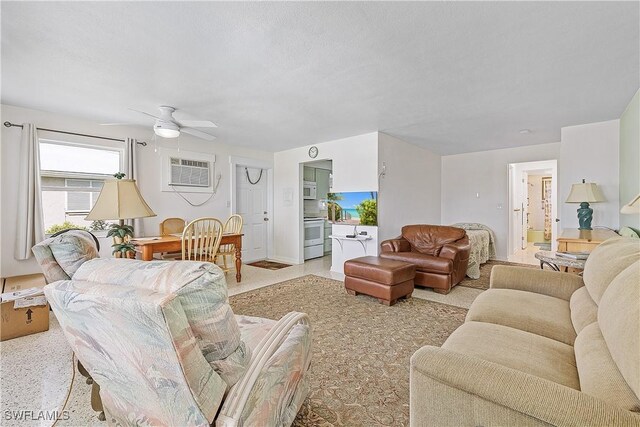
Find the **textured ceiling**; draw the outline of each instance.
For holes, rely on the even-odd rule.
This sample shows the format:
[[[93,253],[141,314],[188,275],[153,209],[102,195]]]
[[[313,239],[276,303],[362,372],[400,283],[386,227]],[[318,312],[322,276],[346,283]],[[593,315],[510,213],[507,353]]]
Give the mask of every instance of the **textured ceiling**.
[[[128,106],[154,112],[157,105],[166,104],[178,107],[193,118],[216,121],[218,141],[273,151],[379,130],[442,154],[448,154],[559,141],[560,127],[618,118],[640,84],[639,2],[473,2],[469,3],[421,2],[241,3],[167,2],[1,2],[2,71],[2,103],[73,115],[101,122],[132,122],[150,127],[151,122],[127,110]],[[518,132],[522,128],[532,129],[526,136]]]

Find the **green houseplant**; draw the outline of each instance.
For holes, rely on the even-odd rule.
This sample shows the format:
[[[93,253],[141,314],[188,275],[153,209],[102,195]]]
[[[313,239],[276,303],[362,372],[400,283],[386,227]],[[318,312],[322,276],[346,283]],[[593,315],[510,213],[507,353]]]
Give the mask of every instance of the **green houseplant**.
[[[135,246],[130,243],[134,230],[132,226],[123,224],[111,224],[107,233],[107,237],[112,237],[114,241],[112,254],[118,258],[124,257],[131,258],[135,258]]]

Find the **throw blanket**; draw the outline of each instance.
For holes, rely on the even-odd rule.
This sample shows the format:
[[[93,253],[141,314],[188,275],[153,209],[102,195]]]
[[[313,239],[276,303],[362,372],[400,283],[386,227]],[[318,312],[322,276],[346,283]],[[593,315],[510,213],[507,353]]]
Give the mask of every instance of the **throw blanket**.
[[[469,263],[466,275],[472,279],[478,279],[480,276],[480,265],[495,257],[496,253],[495,248],[495,243],[496,239],[493,231],[485,225],[477,223],[456,223],[451,226],[465,229],[469,238],[471,248],[470,253]]]

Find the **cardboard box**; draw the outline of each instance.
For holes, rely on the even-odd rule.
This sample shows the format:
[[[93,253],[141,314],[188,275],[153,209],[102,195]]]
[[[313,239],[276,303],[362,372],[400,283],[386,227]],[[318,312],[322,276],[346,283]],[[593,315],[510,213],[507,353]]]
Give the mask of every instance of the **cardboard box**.
[[[15,308],[14,305],[18,301],[8,301],[0,303],[0,341],[3,341],[36,333],[49,330],[49,304]],[[35,287],[43,287],[45,284],[44,278],[41,274],[33,275],[11,277],[2,280],[3,284],[2,288],[4,292],[14,292]]]
[[[43,288],[46,284],[45,279],[43,274],[40,273],[36,274],[9,277],[3,280],[2,293],[9,292],[13,292],[30,288],[36,287]]]

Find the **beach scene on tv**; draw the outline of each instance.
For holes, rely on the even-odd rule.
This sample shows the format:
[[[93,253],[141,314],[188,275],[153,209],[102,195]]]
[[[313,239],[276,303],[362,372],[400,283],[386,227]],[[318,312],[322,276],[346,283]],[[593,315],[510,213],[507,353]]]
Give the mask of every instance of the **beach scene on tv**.
[[[351,225],[377,225],[377,192],[344,192],[342,193],[328,193],[327,198],[327,207],[329,220],[335,223]]]

